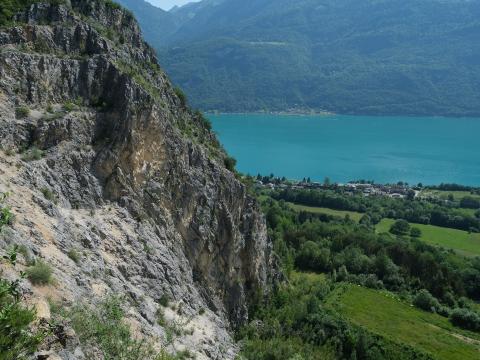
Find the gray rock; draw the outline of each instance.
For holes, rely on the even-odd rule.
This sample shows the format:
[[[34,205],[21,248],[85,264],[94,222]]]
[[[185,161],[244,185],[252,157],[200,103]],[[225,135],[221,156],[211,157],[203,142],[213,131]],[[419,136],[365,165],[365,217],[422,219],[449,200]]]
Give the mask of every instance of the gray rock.
[[[189,318],[210,328],[202,339],[184,335],[177,342],[191,348],[200,359],[233,359],[237,349],[228,331],[248,322],[247,302],[260,290],[267,291],[276,276],[277,267],[267,235],[265,221],[257,204],[248,194],[244,185],[223,164],[225,154],[212,133],[202,125],[201,119],[182,104],[164,73],[160,70],[153,50],[143,41],[137,24],[130,14],[92,0],[71,0],[71,6],[37,4],[16,18],[26,24],[0,30],[0,146],[15,150],[38,148],[43,152],[43,158],[27,162],[17,158],[22,167],[10,166],[6,155],[0,154],[0,160],[6,169],[0,180],[0,189],[14,188],[9,201],[17,205],[22,218],[13,228],[14,236],[21,239],[55,267],[56,287],[70,302],[84,301],[95,302],[107,293],[127,295],[133,304],[128,315],[140,325],[145,336],[163,333],[161,326],[155,323],[155,306],[160,307],[158,300],[166,293],[174,304],[183,303],[181,315],[172,313],[173,317]],[[82,347],[72,343],[55,352],[63,359],[82,359]],[[39,190],[43,187],[50,189],[56,196],[56,204],[43,198]],[[34,111],[24,118],[15,116],[18,106],[25,106]],[[82,254],[77,264],[66,255],[71,248]],[[208,309],[205,316],[195,316],[203,308]]]

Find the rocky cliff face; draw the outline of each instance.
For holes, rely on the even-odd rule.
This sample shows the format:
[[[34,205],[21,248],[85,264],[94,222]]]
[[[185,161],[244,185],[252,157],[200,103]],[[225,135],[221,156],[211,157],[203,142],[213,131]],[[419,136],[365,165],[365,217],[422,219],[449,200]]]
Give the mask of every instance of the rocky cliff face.
[[[228,330],[248,321],[247,300],[268,287],[273,260],[262,214],[242,183],[224,165],[225,154],[201,117],[187,108],[158,66],[154,52],[143,41],[137,24],[130,14],[108,3],[90,0],[71,0],[70,4],[56,5],[39,2],[17,17],[17,25],[0,29],[0,144],[4,152],[0,152],[0,192],[9,192],[8,202],[17,217],[14,225],[0,236],[2,252],[13,244],[25,245],[34,257],[42,259],[53,267],[55,281],[52,286],[36,287],[25,281],[23,286],[29,300],[37,306],[41,316],[49,318],[47,299],[71,304],[85,301],[94,302],[110,293],[125,295],[129,301],[129,320],[143,334],[161,343],[166,331],[154,318],[161,298],[168,297],[177,310],[165,309],[167,319],[190,329],[178,337],[171,346],[175,349],[189,348],[201,359],[232,359],[237,351]],[[57,348],[55,356],[66,359],[82,358],[82,346]],[[74,262],[68,255],[73,249],[80,254],[80,261]],[[15,277],[13,270],[3,267],[8,276]]]

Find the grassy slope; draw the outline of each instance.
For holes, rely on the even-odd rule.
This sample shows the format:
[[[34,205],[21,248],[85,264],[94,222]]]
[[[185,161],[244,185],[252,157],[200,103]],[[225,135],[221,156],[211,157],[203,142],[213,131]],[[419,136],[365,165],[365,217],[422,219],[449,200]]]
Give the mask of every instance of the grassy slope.
[[[369,330],[393,341],[405,343],[428,353],[441,360],[459,360],[478,359],[480,355],[480,334],[476,334],[453,327],[445,317],[419,310],[396,299],[390,294],[353,285],[347,285],[334,291],[328,301],[328,306],[335,308],[355,323],[365,327]]]
[[[465,231],[454,229],[446,228],[430,225],[412,224],[412,226],[417,227],[422,231],[422,235],[421,240],[433,245],[441,246],[455,250],[461,254],[468,256],[480,256],[480,233],[469,233]],[[389,219],[384,219],[376,226],[377,232],[388,232],[395,220]]]
[[[350,211],[345,211],[335,210],[327,208],[317,207],[313,207],[295,204],[293,203],[289,203],[291,207],[297,211],[304,211],[313,213],[317,213],[335,216],[344,218],[347,215],[349,215],[351,219],[358,222],[364,214],[356,212]]]
[[[459,253],[466,256],[480,256],[480,234],[476,233],[470,233],[460,230],[429,225],[413,224],[412,226],[418,227],[422,232],[421,240],[433,245],[442,246],[446,248],[455,250]],[[292,203],[288,203],[295,211],[304,211],[335,216],[343,218],[347,215],[353,220],[358,222],[364,214],[356,212],[335,210],[327,208],[306,206]],[[377,232],[388,232],[395,220],[391,219],[384,219],[376,226]],[[459,209],[459,211],[463,211],[467,213],[474,212],[470,209]]]

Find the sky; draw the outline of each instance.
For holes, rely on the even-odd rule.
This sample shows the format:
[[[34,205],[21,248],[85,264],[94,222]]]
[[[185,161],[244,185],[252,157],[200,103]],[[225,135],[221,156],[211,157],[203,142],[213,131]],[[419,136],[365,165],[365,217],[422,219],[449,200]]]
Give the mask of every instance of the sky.
[[[148,2],[165,10],[169,10],[170,9],[174,6],[176,5],[180,6],[190,2],[198,1],[200,0],[147,0]]]

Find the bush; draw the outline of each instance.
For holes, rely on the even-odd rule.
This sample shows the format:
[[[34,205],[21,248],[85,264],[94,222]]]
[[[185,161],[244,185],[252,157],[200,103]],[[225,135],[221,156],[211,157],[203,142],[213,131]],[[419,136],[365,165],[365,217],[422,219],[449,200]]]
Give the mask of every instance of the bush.
[[[416,295],[414,299],[413,304],[417,307],[426,311],[433,312],[437,312],[440,310],[441,306],[437,299],[432,296],[427,290],[423,289],[416,294]]]
[[[105,0],[105,5],[109,8],[110,8],[114,10],[118,10],[122,9],[121,5],[111,0]]]
[[[80,254],[74,249],[70,249],[67,254],[68,257],[73,261],[78,264],[80,261]]]
[[[41,332],[31,330],[31,325],[34,321],[36,317],[34,309],[26,307],[21,303],[20,298],[19,280],[11,282],[4,279],[0,279],[0,358],[3,360],[14,360],[27,358],[27,356],[33,354],[45,335]],[[17,247],[15,247],[6,257],[9,262],[14,266],[16,265]]]
[[[75,104],[75,103],[68,101],[70,102],[66,102],[63,106],[63,107],[66,112],[70,112],[75,110],[78,107]]]
[[[35,285],[45,285],[51,283],[52,279],[52,270],[50,266],[44,262],[39,260],[32,266],[27,269],[26,274],[31,283]]]
[[[4,226],[11,225],[13,221],[14,217],[14,216],[9,207],[2,206],[3,201],[6,199],[7,195],[2,193],[0,193],[0,232],[1,232]]]
[[[41,191],[45,198],[46,199],[53,202],[56,202],[56,197],[54,193],[50,190],[46,188],[42,188]]]
[[[205,130],[211,131],[212,127],[211,121],[205,117],[203,113],[200,111],[198,109],[195,113],[196,116],[200,122],[203,128],[207,129]]]
[[[21,107],[17,107],[16,112],[16,117],[19,118],[19,119],[28,117],[30,113],[30,109],[28,107],[24,106],[19,106]]]
[[[22,245],[16,245],[17,252],[22,255],[25,261],[28,266],[34,265],[34,260],[31,255],[29,248],[25,245],[21,244]]]
[[[65,312],[64,316],[71,319],[72,326],[79,337],[82,344],[88,345],[90,349],[97,349],[105,359],[140,360],[160,359],[173,360],[174,357],[162,352],[159,355],[147,341],[133,338],[129,325],[124,321],[125,315],[122,301],[116,297],[112,297],[105,300],[93,307],[85,305],[77,306]],[[87,359],[94,355],[87,352]]]
[[[414,238],[420,238],[422,235],[422,233],[420,229],[415,227],[412,227],[410,231],[410,236]]]
[[[405,220],[400,219],[400,220],[395,221],[394,225],[393,223],[389,231],[394,234],[399,235],[407,235],[410,231],[410,227],[409,223]]]
[[[179,87],[175,87],[174,90],[174,91],[176,95],[179,99],[182,105],[182,106],[186,106],[187,102],[187,98],[185,94]]]
[[[15,155],[15,151],[11,148],[8,148],[4,150],[5,155],[10,156],[11,156]]]
[[[466,329],[476,331],[480,331],[480,316],[476,313],[467,309],[463,309],[457,308],[452,311],[450,316],[450,320],[453,325]]]
[[[235,167],[237,162],[235,158],[228,156],[224,158],[224,164],[227,169],[233,172],[235,171]]]
[[[32,147],[32,148],[28,150],[23,154],[22,159],[23,160],[28,162],[33,161],[39,160],[44,156],[44,152],[41,150],[35,147]]]
[[[157,322],[160,326],[165,327],[167,324],[167,322],[165,318],[165,312],[163,308],[158,308],[156,312],[156,318]]]
[[[160,297],[159,302],[159,304],[164,307],[168,307],[170,301],[169,297],[165,294],[164,294]]]
[[[311,241],[307,241],[307,242],[303,244],[295,260],[295,265],[299,268],[303,270],[316,271],[321,272],[328,271],[330,267],[330,250],[328,249],[320,248],[316,243]]]

